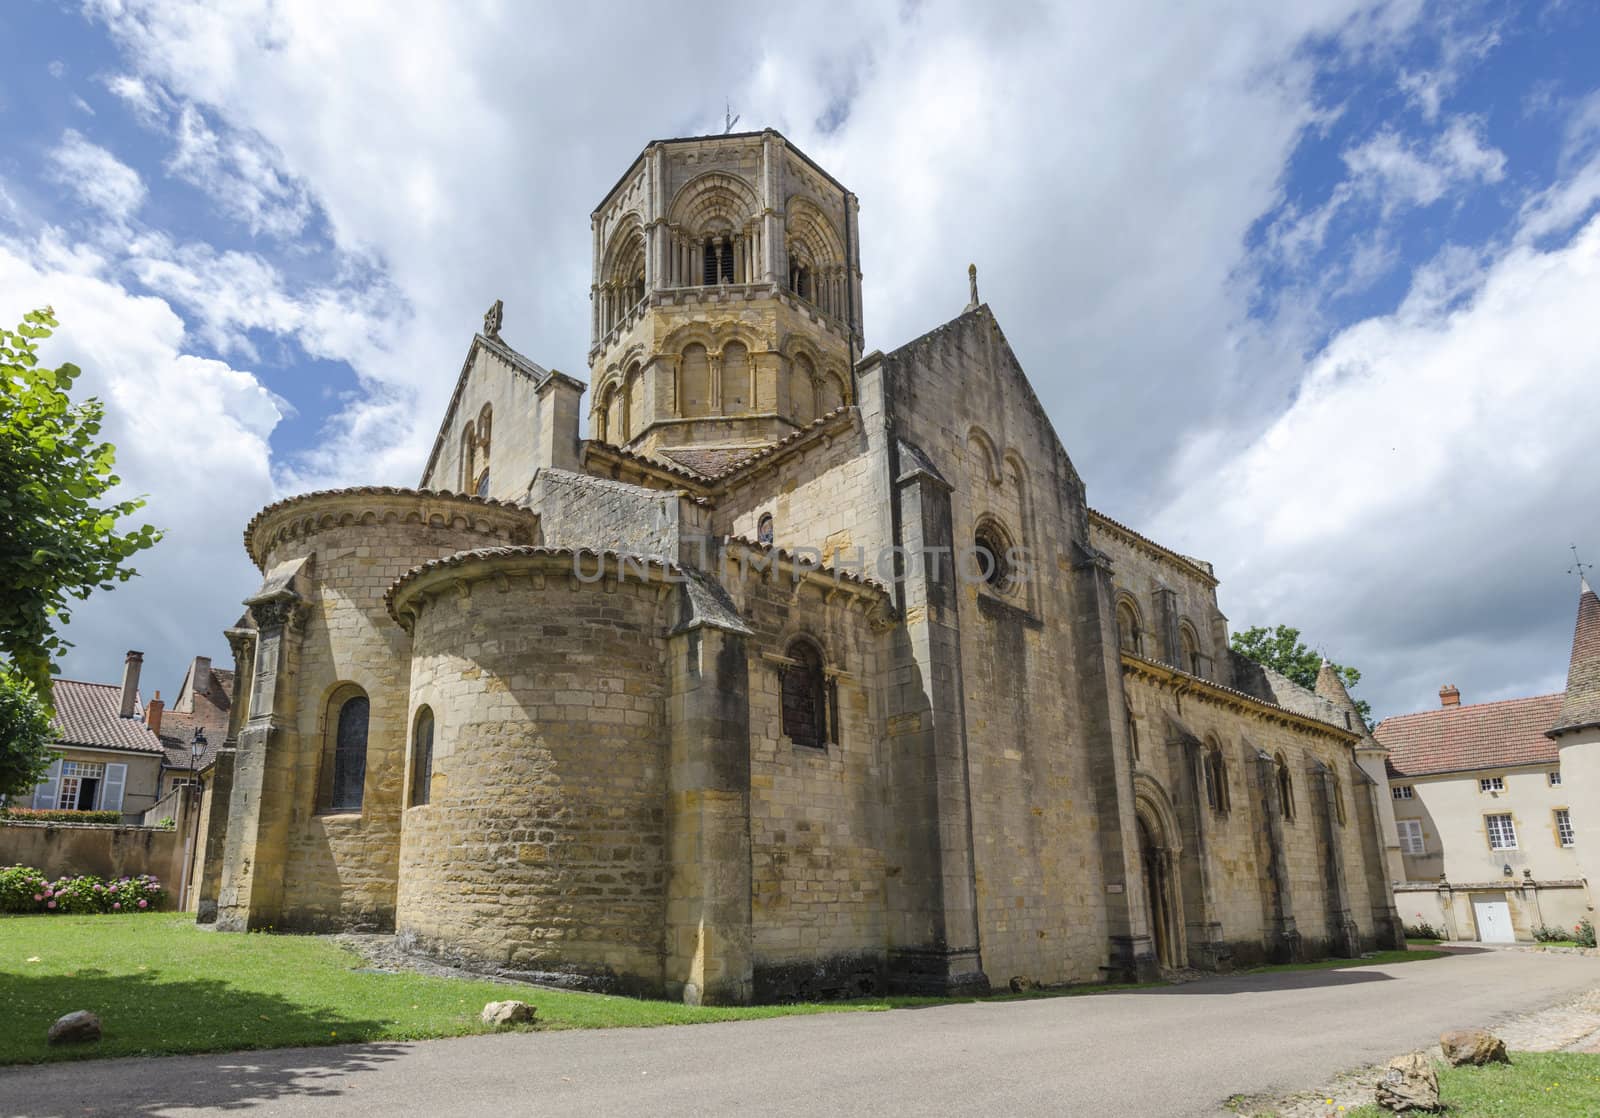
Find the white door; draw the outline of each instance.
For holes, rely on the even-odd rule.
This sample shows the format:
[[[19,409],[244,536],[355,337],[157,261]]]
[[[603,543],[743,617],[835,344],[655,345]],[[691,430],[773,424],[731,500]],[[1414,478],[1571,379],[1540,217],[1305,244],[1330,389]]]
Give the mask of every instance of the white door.
[[[1515,941],[1508,903],[1504,900],[1474,899],[1473,904],[1480,941],[1485,942],[1511,943]]]

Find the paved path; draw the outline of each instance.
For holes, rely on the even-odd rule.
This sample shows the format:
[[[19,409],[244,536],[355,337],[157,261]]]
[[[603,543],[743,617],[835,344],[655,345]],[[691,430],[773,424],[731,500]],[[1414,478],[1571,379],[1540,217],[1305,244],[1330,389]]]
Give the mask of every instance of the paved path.
[[[1227,1095],[1310,1088],[1342,1070],[1432,1043],[1442,1029],[1540,1008],[1600,984],[1600,959],[1489,951],[1396,966],[1210,979],[1176,987],[1094,996],[637,1030],[541,1033],[228,1055],[109,1061],[0,1071],[0,1116],[139,1115],[428,1116],[623,1114],[720,1115],[1060,1114],[1107,1116],[1214,1115]]]

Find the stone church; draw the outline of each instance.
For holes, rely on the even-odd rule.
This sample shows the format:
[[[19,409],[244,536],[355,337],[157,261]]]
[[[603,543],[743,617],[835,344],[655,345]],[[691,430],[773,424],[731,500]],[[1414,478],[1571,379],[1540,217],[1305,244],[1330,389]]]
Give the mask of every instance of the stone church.
[[[243,538],[264,579],[229,635],[238,668],[232,727],[216,766],[202,859],[201,916],[226,928],[393,929],[418,949],[505,974],[711,1004],[907,991],[975,991],[1020,975],[1042,984],[1151,979],[1161,970],[1354,953],[1400,942],[1380,800],[1384,756],[1330,670],[1312,693],[1231,654],[1212,569],[1097,512],[990,308],[976,298],[955,318],[888,353],[863,350],[857,197],[774,130],[650,143],[594,210],[589,384],[524,357],[504,337],[499,303],[470,343],[418,488],[362,487],[292,496],[260,511]]]

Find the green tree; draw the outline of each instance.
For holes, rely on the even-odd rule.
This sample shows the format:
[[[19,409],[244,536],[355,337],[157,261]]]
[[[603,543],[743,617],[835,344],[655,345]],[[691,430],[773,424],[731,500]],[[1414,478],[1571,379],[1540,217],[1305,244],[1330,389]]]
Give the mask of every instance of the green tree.
[[[53,758],[51,746],[54,736],[49,712],[31,683],[16,674],[0,668],[0,796],[19,796],[31,790],[44,776]]]
[[[1301,642],[1301,630],[1290,626],[1279,625],[1271,628],[1256,626],[1232,635],[1231,646],[1235,651],[1256,662],[1273,669],[1305,688],[1314,690],[1323,656]],[[1352,690],[1361,680],[1361,672],[1357,669],[1329,662],[1340,676],[1347,690]],[[1369,727],[1373,724],[1369,702],[1352,696],[1356,708]]]
[[[116,448],[98,439],[105,408],[96,398],[74,404],[68,395],[81,369],[69,363],[54,369],[39,366],[36,347],[58,324],[50,308],[29,312],[14,332],[0,329],[0,653],[47,704],[55,657],[71,645],[56,633],[70,618],[70,600],[86,598],[94,589],[108,590],[136,573],[127,561],[137,552],[156,543],[161,534],[147,524],[121,533],[117,522],[143,506],[143,500],[101,501],[120,480],[112,471]]]

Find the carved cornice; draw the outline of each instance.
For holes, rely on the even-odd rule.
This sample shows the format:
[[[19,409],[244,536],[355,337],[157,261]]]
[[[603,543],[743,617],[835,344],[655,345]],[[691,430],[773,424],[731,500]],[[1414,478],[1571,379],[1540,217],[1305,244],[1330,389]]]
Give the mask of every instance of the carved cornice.
[[[1262,721],[1311,732],[1354,746],[1362,739],[1360,733],[1301,714],[1234,689],[1202,678],[1161,663],[1153,662],[1123,651],[1121,661],[1124,675],[1129,678],[1142,680],[1171,691],[1177,696],[1188,697],[1250,716]]]
[[[1088,509],[1090,529],[1099,529],[1117,538],[1130,547],[1158,561],[1181,570],[1187,576],[1201,581],[1213,589],[1219,584],[1215,575],[1186,557],[1165,547],[1121,523],[1093,509]]]
[[[432,526],[449,526],[468,533],[502,539],[514,544],[532,543],[538,537],[538,514],[513,503],[449,492],[380,486],[369,486],[321,491],[294,496],[268,506],[254,516],[244,530],[244,547],[259,569],[268,551],[286,539],[305,539],[321,531],[350,525],[407,523]]]

